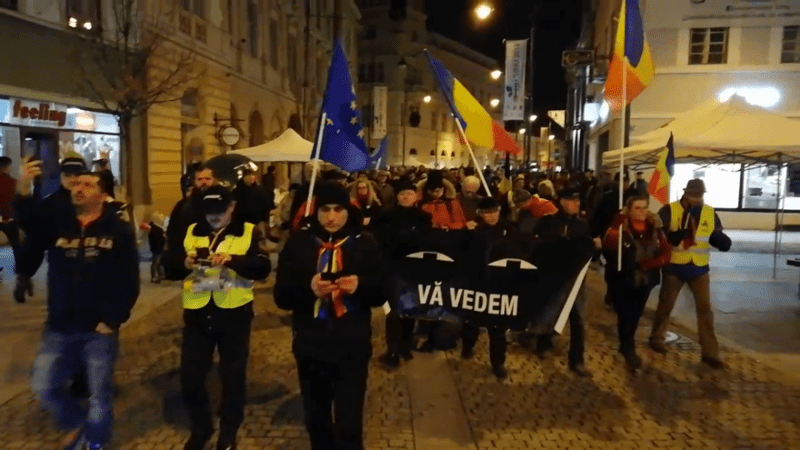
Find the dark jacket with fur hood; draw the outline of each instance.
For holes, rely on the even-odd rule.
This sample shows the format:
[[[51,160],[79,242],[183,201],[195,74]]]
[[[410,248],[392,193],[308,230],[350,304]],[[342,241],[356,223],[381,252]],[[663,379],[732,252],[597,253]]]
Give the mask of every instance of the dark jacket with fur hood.
[[[612,283],[621,283],[628,288],[654,287],[660,283],[660,269],[670,263],[671,251],[662,228],[662,222],[658,215],[648,211],[646,222],[646,227],[643,232],[635,229],[632,225],[628,209],[624,207],[614,220],[604,236],[603,246],[607,253],[611,257],[607,271],[609,272],[607,282]],[[618,246],[620,224],[622,228],[622,272],[617,271]]]

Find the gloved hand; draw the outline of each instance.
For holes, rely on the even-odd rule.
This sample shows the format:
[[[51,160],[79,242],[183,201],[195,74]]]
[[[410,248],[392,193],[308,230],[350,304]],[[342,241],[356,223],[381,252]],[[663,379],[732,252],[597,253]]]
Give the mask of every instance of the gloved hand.
[[[17,303],[24,303],[26,300],[26,293],[32,293],[32,283],[30,277],[18,275],[15,287],[13,293],[14,298]]]
[[[674,231],[669,233],[667,237],[668,242],[674,247],[679,246],[681,242],[689,236],[690,231],[685,229]]]
[[[721,231],[714,231],[709,238],[709,244],[723,252],[726,252],[730,250],[732,243],[730,238]]]

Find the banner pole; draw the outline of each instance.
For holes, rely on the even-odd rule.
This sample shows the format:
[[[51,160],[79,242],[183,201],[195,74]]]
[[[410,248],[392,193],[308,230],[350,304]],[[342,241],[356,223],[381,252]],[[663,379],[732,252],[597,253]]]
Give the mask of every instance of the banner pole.
[[[325,122],[327,119],[327,114],[324,110],[320,117],[319,131],[312,160],[313,167],[309,190],[306,205],[304,217],[309,217],[311,210],[311,202],[313,195],[316,180],[319,167],[319,156],[321,149],[321,143],[323,138],[325,127]]]
[[[461,136],[464,141],[465,142],[474,165],[475,165],[477,173],[486,191],[487,196],[491,196],[491,192],[489,188],[488,184],[485,179],[482,171],[478,164],[478,163],[468,139],[467,138],[464,131],[459,119],[456,116],[455,121]]]
[[[621,119],[620,142],[620,158],[619,181],[619,209],[622,211],[624,199],[624,161],[625,135],[627,131],[626,115],[627,103],[627,48],[625,48],[622,57],[622,106]],[[622,224],[620,224],[618,231],[618,252],[617,271],[622,272]],[[618,26],[627,26],[620,19]],[[625,10],[625,6],[623,2],[623,11]]]

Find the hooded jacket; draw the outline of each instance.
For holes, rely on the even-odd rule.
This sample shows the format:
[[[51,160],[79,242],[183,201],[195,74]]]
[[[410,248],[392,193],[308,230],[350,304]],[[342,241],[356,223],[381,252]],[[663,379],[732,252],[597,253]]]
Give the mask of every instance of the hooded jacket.
[[[34,219],[38,223],[46,223],[48,227],[38,227],[31,233],[18,263],[19,273],[33,275],[41,262],[44,252],[48,254],[48,303],[47,329],[61,332],[93,332],[101,321],[114,330],[127,320],[140,291],[139,268],[139,255],[132,226],[118,217],[116,209],[104,203],[104,211],[100,218],[84,226],[78,221],[74,211],[62,209],[40,211]]]
[[[308,227],[291,235],[279,257],[274,296],[276,304],[280,309],[292,311],[293,331],[293,351],[297,358],[305,358],[336,362],[345,359],[357,359],[366,360],[371,357],[371,315],[370,308],[382,305],[385,300],[382,294],[385,274],[381,249],[371,234],[362,232],[362,217],[358,208],[351,205],[348,209],[349,217],[344,227],[332,237],[319,223],[313,215]],[[358,288],[347,300],[352,307],[344,315],[335,319],[325,320],[314,318],[314,307],[317,299],[311,288],[311,280],[317,273],[317,263],[321,242],[349,237],[341,248],[343,257],[341,275],[358,275]]]
[[[431,198],[426,188],[427,180],[420,181],[417,185],[418,196],[421,200],[420,204],[421,209],[431,214],[433,227],[453,230],[464,229],[468,225],[460,203],[456,198],[457,194],[454,185],[446,179],[442,180],[445,192],[443,196],[438,199]]]

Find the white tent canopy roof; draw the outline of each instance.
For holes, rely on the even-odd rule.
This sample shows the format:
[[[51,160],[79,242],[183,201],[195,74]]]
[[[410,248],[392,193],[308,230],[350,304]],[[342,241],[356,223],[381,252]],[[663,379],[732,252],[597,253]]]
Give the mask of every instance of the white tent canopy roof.
[[[253,147],[235,150],[234,153],[245,156],[256,162],[306,162],[310,161],[313,148],[313,143],[304,139],[297,133],[293,129],[289,128],[277,138],[266,143]]]
[[[682,162],[695,161],[730,163],[794,162],[800,160],[800,121],[791,120],[773,112],[748,104],[742,97],[734,96],[727,102],[714,105],[708,102],[695,109],[684,114],[665,126],[639,137],[641,143],[621,150],[610,151],[603,154],[603,163],[608,166],[619,165],[622,153],[626,165],[636,167],[652,166],[657,162],[659,152],[665,147],[671,132],[674,136],[675,157]]]

